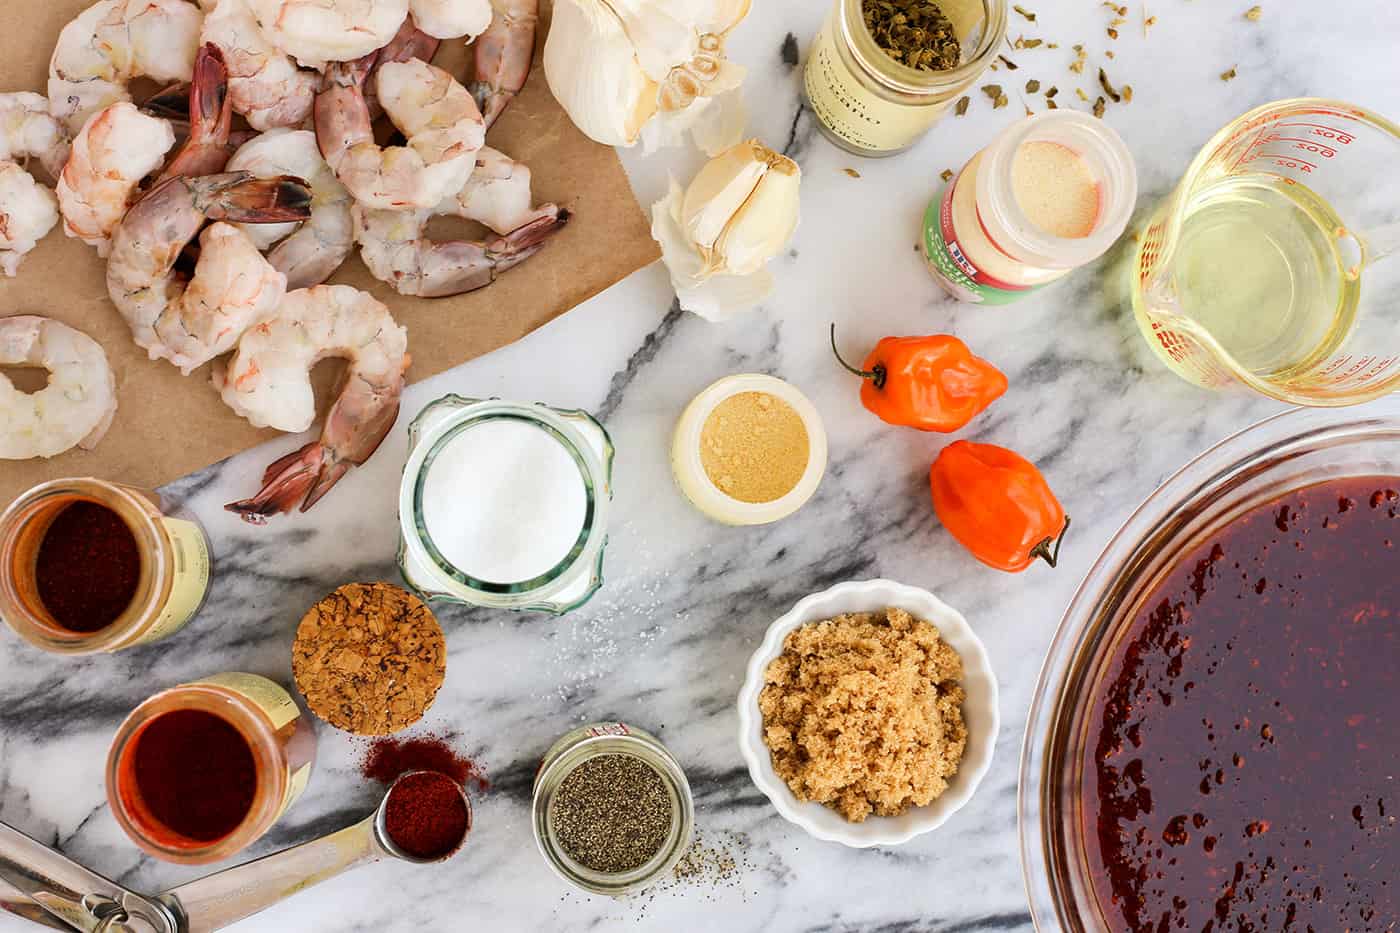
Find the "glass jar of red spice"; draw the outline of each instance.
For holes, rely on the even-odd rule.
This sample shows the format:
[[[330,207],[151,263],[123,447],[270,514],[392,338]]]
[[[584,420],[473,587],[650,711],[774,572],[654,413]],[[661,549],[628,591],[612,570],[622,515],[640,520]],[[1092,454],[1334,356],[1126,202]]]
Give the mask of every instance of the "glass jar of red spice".
[[[118,728],[105,766],[108,802],[119,825],[141,849],[166,861],[200,865],[230,857],[263,836],[305,790],[313,765],[316,740],[313,727],[289,693],[278,684],[258,675],[234,672],[221,674],[159,692],[136,708]]]
[[[206,598],[211,570],[210,548],[204,529],[191,515],[182,511],[166,514],[157,493],[87,477],[46,482],[21,495],[0,516],[0,615],[22,638],[47,651],[70,654],[113,652],[166,637],[184,626],[198,611]]]

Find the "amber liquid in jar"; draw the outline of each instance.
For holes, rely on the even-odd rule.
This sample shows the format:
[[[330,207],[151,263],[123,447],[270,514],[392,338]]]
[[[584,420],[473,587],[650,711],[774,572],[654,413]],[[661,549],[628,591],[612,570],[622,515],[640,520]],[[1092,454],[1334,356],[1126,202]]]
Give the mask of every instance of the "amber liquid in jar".
[[[1090,720],[1082,789],[1086,854],[1099,908],[1110,931],[1391,930],[1400,922],[1400,750],[1400,537],[1400,477],[1362,477],[1329,481],[1297,490],[1247,512],[1181,560],[1151,595],[1110,659]]]

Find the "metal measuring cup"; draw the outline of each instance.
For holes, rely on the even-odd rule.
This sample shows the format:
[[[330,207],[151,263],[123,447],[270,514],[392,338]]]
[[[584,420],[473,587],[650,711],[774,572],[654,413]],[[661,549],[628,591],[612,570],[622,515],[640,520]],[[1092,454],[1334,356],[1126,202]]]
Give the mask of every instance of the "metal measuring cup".
[[[462,849],[467,833],[452,850],[432,859],[416,857],[396,846],[386,829],[387,805],[400,781],[422,771],[401,774],[387,791],[373,814],[345,829],[178,886],[153,897],[134,892],[89,869],[0,821],[0,909],[55,929],[88,933],[211,933],[254,914],[302,890],[357,867],[389,857],[420,865],[446,861]],[[471,828],[471,805],[465,791],[458,787],[468,814],[467,831]]]

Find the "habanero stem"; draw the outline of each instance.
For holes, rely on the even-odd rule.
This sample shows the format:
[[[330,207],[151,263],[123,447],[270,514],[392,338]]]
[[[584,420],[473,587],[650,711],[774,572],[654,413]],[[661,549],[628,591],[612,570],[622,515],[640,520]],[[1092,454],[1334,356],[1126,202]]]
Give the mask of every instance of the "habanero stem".
[[[1066,516],[1064,525],[1058,536],[1053,539],[1047,537],[1029,551],[1031,556],[1040,558],[1045,560],[1051,568],[1056,568],[1058,564],[1058,557],[1062,543],[1071,523],[1071,518]]]
[[[836,346],[835,330],[836,325],[832,322],[830,332],[831,346],[836,359],[841,366],[853,374],[865,379],[870,379],[876,389],[883,389],[887,379],[887,368],[882,364],[878,364],[870,371],[864,371],[852,366],[844,360]]]

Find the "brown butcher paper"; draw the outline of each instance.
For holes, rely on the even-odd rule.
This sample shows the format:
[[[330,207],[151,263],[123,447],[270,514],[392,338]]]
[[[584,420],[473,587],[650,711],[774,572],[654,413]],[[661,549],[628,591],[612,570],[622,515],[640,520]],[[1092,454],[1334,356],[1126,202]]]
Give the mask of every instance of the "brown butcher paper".
[[[587,140],[572,124],[549,92],[538,58],[547,25],[542,22],[537,39],[536,62],[526,87],[488,135],[488,144],[531,166],[536,201],[555,201],[573,211],[572,221],[539,254],[484,289],[458,297],[431,300],[404,297],[371,277],[356,255],[330,281],[364,288],[386,303],[409,334],[410,382],[422,379],[513,342],[660,257],[615,151]],[[133,342],[125,322],[107,298],[104,263],[92,247],[63,235],[61,222],[22,262],[17,278],[0,278],[0,315],[37,314],[53,317],[88,333],[104,347],[115,374],[119,406],[113,426],[93,451],[74,449],[50,459],[0,460],[0,509],[33,484],[64,476],[93,476],[153,488],[279,435],[277,431],[256,429],[229,409],[210,385],[208,364],[185,378],[168,361],[151,361]],[[20,0],[0,10],[0,62],[4,62],[2,90],[46,91],[48,60],[61,28],[89,4],[88,0]],[[446,41],[433,62],[462,78],[471,58],[460,40]],[[339,363],[317,367],[318,411],[325,412]],[[480,227],[450,227],[456,235],[482,235]],[[249,475],[246,492],[256,492],[260,477]],[[30,166],[39,178],[51,183],[36,163]]]

